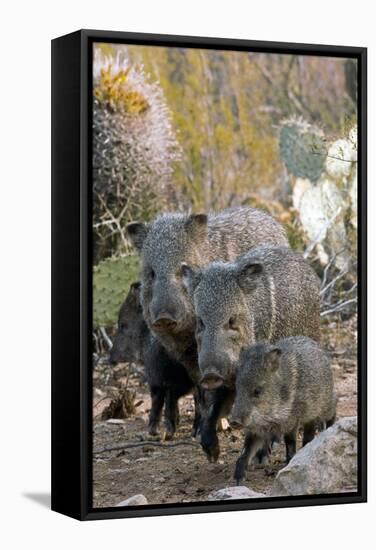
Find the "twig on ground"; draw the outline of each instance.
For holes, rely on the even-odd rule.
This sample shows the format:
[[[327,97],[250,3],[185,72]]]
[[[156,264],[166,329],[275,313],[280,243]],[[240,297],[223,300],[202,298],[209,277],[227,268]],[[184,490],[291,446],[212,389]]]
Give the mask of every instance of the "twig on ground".
[[[127,444],[123,444],[111,446],[105,446],[98,449],[94,449],[93,454],[98,454],[106,452],[115,451],[131,448],[141,447],[148,446],[154,446],[164,448],[171,448],[183,445],[188,445],[196,447],[201,447],[197,442],[186,440],[181,441],[174,443],[167,444],[165,443],[152,441],[136,442]]]

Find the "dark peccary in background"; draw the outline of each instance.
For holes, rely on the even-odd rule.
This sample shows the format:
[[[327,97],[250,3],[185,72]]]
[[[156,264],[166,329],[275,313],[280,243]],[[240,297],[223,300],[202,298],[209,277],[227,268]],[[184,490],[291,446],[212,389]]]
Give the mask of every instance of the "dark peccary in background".
[[[209,416],[203,415],[202,442],[205,451],[210,455],[211,449],[218,451],[218,439],[215,433],[215,426],[219,417],[226,415],[231,407],[234,394],[235,377],[241,348],[262,341],[274,341],[282,337],[302,334],[319,340],[320,309],[320,281],[313,270],[300,254],[286,247],[259,247],[232,263],[215,262],[202,270],[183,266],[184,279],[190,292],[193,296],[197,321],[196,335],[201,382],[204,388],[215,390],[221,397],[212,408]]]
[[[267,213],[253,208],[238,207],[226,210],[216,215],[196,214],[187,215],[175,213],[161,215],[149,224],[134,222],[127,226],[128,235],[141,257],[141,273],[142,289],[141,298],[145,320],[169,354],[185,366],[198,384],[200,378],[197,359],[197,351],[195,339],[195,315],[192,300],[183,283],[182,276],[182,263],[197,267],[202,267],[215,260],[230,261],[262,243],[289,246],[283,227]],[[206,398],[203,403],[215,418],[209,422],[215,432],[218,416],[218,409],[222,410],[221,401],[226,397],[222,389],[218,397],[212,395]],[[219,450],[214,436],[213,445],[207,445],[209,459],[218,459]]]
[[[178,403],[179,398],[193,391],[193,383],[184,367],[168,355],[166,351],[151,333],[144,320],[140,300],[140,282],[132,284],[129,292],[120,309],[118,323],[118,328],[110,355],[111,363],[124,362],[136,362],[144,364],[145,371],[145,377],[150,388],[152,403],[149,419],[149,432],[152,436],[157,434],[163,407],[165,405],[165,415],[166,439],[171,439],[176,431],[179,416]],[[195,436],[199,423],[199,412],[197,402],[196,406],[193,432]]]
[[[323,426],[329,427],[335,421],[336,405],[333,376],[329,359],[318,343],[307,337],[300,336],[282,339],[273,344],[260,343],[243,350],[236,378],[236,396],[231,418],[231,426],[244,427],[246,433],[243,450],[237,462],[234,476],[238,484],[244,479],[249,462],[258,450],[263,447],[265,441],[276,435],[285,438],[287,463],[296,453],[296,441],[298,429],[303,428],[303,446],[312,440],[316,429]]]

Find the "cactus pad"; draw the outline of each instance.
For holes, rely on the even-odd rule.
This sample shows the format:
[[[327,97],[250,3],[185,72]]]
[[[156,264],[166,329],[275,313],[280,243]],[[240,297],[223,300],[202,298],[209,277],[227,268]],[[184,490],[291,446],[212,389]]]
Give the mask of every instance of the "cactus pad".
[[[95,328],[102,326],[107,327],[112,327],[116,324],[118,315],[119,309],[127,294],[131,283],[138,279],[139,262],[137,255],[129,255],[124,257],[112,258],[106,259],[94,267],[93,278],[93,324]]]
[[[309,124],[300,119],[293,119],[283,123],[280,132],[280,154],[289,172],[298,177],[309,179],[314,182],[318,180],[324,170],[327,151],[323,133],[320,129]]]

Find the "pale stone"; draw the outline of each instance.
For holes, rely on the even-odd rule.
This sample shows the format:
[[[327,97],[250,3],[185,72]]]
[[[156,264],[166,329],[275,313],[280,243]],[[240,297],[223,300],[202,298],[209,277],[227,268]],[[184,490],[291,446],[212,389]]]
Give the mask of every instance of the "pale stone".
[[[271,496],[281,496],[319,494],[338,493],[353,491],[357,491],[357,417],[347,417],[339,420],[331,427],[321,433],[301,449],[297,453],[285,468],[279,471],[273,485],[271,492]]]

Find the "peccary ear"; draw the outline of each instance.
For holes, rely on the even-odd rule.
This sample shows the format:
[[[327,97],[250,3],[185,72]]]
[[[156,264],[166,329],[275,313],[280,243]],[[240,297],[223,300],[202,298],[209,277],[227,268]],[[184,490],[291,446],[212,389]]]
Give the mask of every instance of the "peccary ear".
[[[272,371],[276,371],[279,368],[282,351],[279,347],[275,346],[271,346],[273,347],[270,347],[267,353],[268,361],[268,366]]]
[[[261,262],[256,259],[252,259],[241,265],[238,271],[237,277],[239,286],[245,291],[252,291],[256,286],[260,275],[263,271],[263,266]]]
[[[143,244],[148,232],[148,225],[142,222],[132,222],[126,225],[127,236],[128,235],[134,248],[139,252],[141,251]]]
[[[187,289],[190,294],[193,294],[201,279],[202,273],[200,269],[196,269],[192,267],[185,263],[181,263],[181,271],[184,285]]]
[[[185,223],[186,229],[189,236],[196,240],[205,238],[207,234],[207,230],[208,216],[204,212],[199,214],[191,214],[188,218]]]
[[[140,290],[141,286],[141,282],[139,281],[132,283],[130,287],[131,292],[135,294],[138,294]]]

